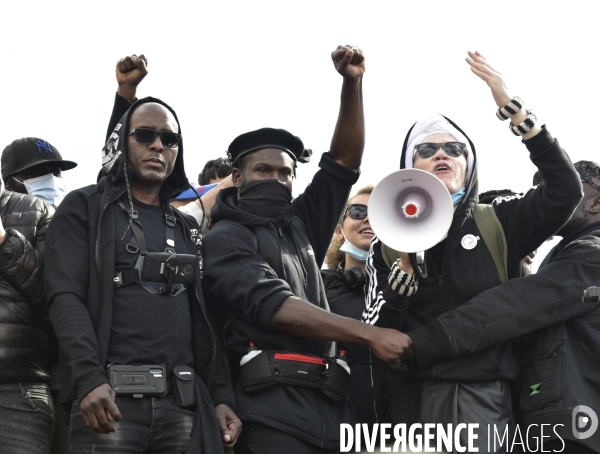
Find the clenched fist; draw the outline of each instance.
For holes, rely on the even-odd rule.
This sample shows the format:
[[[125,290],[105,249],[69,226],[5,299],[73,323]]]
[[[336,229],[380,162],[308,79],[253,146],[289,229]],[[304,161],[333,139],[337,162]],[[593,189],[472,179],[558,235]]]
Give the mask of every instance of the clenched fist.
[[[120,59],[117,63],[116,68],[116,77],[118,84],[118,94],[126,99],[132,103],[135,101],[137,87],[148,73],[147,67],[148,61],[144,55],[136,56],[135,54]]]
[[[333,63],[336,69],[344,78],[353,79],[357,78],[363,75],[366,69],[364,53],[358,47],[349,45],[343,46],[340,45],[331,55]]]

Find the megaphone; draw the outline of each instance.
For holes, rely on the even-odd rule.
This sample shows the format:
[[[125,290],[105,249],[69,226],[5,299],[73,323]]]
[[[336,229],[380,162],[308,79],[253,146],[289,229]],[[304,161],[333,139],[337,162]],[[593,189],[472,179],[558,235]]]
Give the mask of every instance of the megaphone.
[[[429,249],[441,241],[447,233],[451,225],[454,212],[452,198],[444,183],[431,173],[416,169],[405,169],[396,171],[385,177],[376,185],[371,194],[368,204],[368,215],[370,224],[374,232],[383,243],[394,250],[410,253],[422,252]]]

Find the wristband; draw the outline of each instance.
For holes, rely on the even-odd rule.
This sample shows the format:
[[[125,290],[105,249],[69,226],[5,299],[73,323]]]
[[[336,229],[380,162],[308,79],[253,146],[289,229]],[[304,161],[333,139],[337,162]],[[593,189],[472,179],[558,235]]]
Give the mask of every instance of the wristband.
[[[409,274],[403,271],[398,265],[398,260],[396,260],[392,266],[388,278],[388,282],[392,290],[401,296],[409,297],[417,291],[418,287],[418,281],[414,274]]]
[[[534,127],[538,120],[537,116],[532,112],[528,110],[527,112],[528,114],[527,118],[524,121],[517,125],[509,124],[509,128],[513,133],[514,135],[518,136],[522,136],[528,132]]]
[[[510,116],[515,114],[523,107],[524,103],[519,97],[513,97],[509,103],[502,107],[497,110],[496,114],[498,118],[502,121],[509,119]]]

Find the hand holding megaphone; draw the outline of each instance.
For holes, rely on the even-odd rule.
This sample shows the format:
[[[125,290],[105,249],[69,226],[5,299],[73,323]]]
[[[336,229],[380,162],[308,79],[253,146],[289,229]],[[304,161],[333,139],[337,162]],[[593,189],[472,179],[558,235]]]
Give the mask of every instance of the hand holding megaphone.
[[[454,210],[451,196],[444,183],[431,173],[416,169],[404,169],[392,173],[380,181],[374,189],[369,200],[369,220],[373,230],[381,242],[395,251],[401,251],[399,265],[403,271],[412,274],[416,266],[416,257],[410,258],[409,254],[426,251],[445,238],[452,222]]]

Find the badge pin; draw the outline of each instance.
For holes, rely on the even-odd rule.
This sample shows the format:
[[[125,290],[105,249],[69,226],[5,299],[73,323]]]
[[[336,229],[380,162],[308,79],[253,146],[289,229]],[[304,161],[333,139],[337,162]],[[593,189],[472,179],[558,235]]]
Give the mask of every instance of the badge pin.
[[[462,238],[461,243],[462,247],[467,250],[470,250],[475,248],[480,237],[471,234],[467,234]]]

